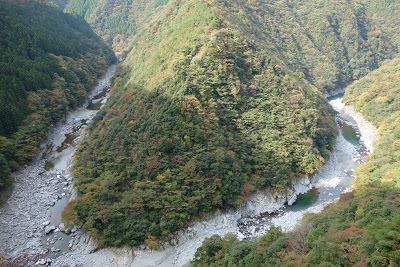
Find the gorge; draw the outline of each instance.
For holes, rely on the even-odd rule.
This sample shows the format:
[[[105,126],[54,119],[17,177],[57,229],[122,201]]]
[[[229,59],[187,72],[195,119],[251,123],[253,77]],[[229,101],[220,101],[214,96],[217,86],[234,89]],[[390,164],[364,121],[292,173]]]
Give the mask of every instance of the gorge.
[[[109,266],[396,266],[400,263],[399,245],[400,175],[400,70],[398,31],[400,6],[395,0],[334,1],[150,0],[57,0],[52,2],[31,0],[0,0],[0,204],[0,261],[0,265]],[[110,47],[120,52],[115,56]]]

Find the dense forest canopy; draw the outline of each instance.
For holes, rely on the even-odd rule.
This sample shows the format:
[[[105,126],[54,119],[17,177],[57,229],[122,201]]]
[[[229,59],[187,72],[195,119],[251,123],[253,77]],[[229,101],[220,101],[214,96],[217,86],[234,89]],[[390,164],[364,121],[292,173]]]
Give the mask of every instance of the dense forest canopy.
[[[375,24],[379,25],[382,33],[389,37],[391,41],[396,47],[400,47],[400,19],[398,15],[400,8],[400,2],[396,0],[367,0],[365,4],[367,11],[371,20],[375,22]]]
[[[217,16],[223,18],[230,27],[239,30],[241,34],[262,45],[266,50],[279,58],[294,71],[303,72],[308,80],[323,91],[330,91],[339,87],[344,87],[350,82],[364,76],[370,71],[377,68],[385,59],[392,58],[397,52],[399,44],[396,35],[398,20],[395,10],[400,5],[395,1],[372,0],[364,1],[346,1],[342,0],[328,1],[323,0],[311,1],[299,0],[293,1],[279,0],[267,1],[218,0],[214,1],[204,1],[217,12]],[[67,12],[75,13],[85,18],[100,36],[117,50],[126,51],[131,50],[132,37],[143,29],[152,25],[162,11],[170,8],[167,0],[149,1],[117,0],[93,1],[71,0],[66,8]]]
[[[115,61],[115,57],[112,52],[99,37],[94,34],[90,27],[84,20],[63,12],[53,6],[34,1],[16,1],[0,0],[0,167],[0,188],[10,182],[9,174],[10,170],[15,170],[19,164],[25,163],[36,155],[38,145],[45,137],[47,132],[63,115],[69,109],[85,100],[87,92],[105,70],[110,63]]]
[[[239,28],[242,34],[254,40],[259,40],[270,52],[275,54],[293,70],[299,71],[305,74],[307,79],[324,92],[343,87],[348,83],[365,75],[370,71],[377,68],[385,59],[390,58],[397,52],[396,46],[392,45],[388,34],[382,32],[381,26],[371,19],[366,7],[366,1],[347,1],[341,0],[329,1],[323,0],[309,1],[301,0],[291,1],[281,0],[265,1],[219,0],[217,1],[210,1],[221,17],[225,17],[232,27]]]
[[[66,12],[76,14],[86,19],[93,28],[95,32],[117,51],[129,51],[133,39],[137,33],[150,26],[165,7],[169,0],[87,0],[74,0],[69,2],[65,9]]]
[[[161,12],[151,26],[139,33],[133,41],[132,49],[118,69],[110,100],[90,127],[89,138],[81,144],[77,154],[74,170],[76,187],[82,197],[71,203],[64,214],[64,219],[75,220],[84,224],[89,233],[97,237],[107,245],[138,244],[144,241],[153,244],[153,240],[168,237],[187,224],[188,220],[201,212],[241,203],[251,191],[266,186],[282,189],[299,175],[312,173],[323,165],[333,145],[336,134],[332,110],[317,89],[304,79],[304,74],[292,71],[273,55],[269,54],[260,43],[248,39],[216,15],[204,0],[171,2]]]
[[[192,262],[192,266],[241,266],[245,267],[262,266],[346,266],[400,266],[400,250],[398,245],[400,238],[400,216],[398,212],[400,208],[400,197],[399,190],[388,187],[369,186],[343,195],[337,203],[332,204],[319,214],[308,214],[302,222],[294,231],[283,234],[279,228],[272,227],[266,235],[255,241],[245,241],[239,242],[235,236],[227,235],[222,238],[216,235],[206,239],[196,253],[195,258]]]
[[[201,213],[239,205],[255,190],[266,187],[282,190],[300,175],[310,175],[323,166],[335,141],[336,131],[333,111],[322,96],[357,80],[346,92],[344,102],[351,104],[378,128],[379,139],[366,163],[355,170],[354,189],[319,214],[308,215],[293,232],[285,233],[275,226],[263,237],[254,241],[238,241],[234,235],[208,237],[198,250],[192,264],[198,266],[400,266],[400,218],[398,214],[400,207],[400,58],[395,56],[400,48],[400,3],[396,0],[314,0],[269,0],[265,1],[219,0],[55,0],[50,2],[27,0],[0,0],[0,190],[11,183],[10,173],[34,157],[46,133],[68,110],[84,101],[90,88],[115,57],[105,43],[124,53],[125,59],[117,69],[109,102],[89,126],[88,138],[79,145],[73,169],[78,198],[69,204],[63,214],[64,221],[79,223],[103,244],[112,246],[145,244],[154,249]]]
[[[70,1],[68,0],[49,0],[50,3],[54,3],[55,4],[62,10],[64,10],[64,9],[68,3]]]

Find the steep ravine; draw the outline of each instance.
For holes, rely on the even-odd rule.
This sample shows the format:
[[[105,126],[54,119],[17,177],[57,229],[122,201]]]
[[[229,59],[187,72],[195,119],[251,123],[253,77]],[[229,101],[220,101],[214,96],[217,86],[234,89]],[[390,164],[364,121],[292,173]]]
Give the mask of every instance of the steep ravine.
[[[104,103],[107,99],[108,95],[107,91],[110,87],[110,80],[116,68],[116,65],[110,67],[105,75],[99,79],[98,83],[88,96],[88,100],[83,106],[68,113],[65,118],[56,125],[50,132],[46,141],[41,145],[40,152],[33,161],[14,174],[15,181],[11,195],[6,204],[0,208],[0,252],[6,259],[20,257],[26,254],[34,255],[35,263],[50,263],[52,259],[67,251],[77,236],[78,229],[73,229],[69,235],[61,232],[59,228],[61,221],[61,211],[68,202],[73,191],[72,176],[69,170],[77,144],[85,133],[84,127],[96,114],[101,105],[95,109],[91,107],[97,103]],[[30,260],[26,265],[33,264]]]
[[[96,242],[82,233],[79,238],[79,242],[72,247],[72,252],[62,255],[54,261],[55,267],[67,264],[78,266],[187,266],[204,239],[215,234],[224,235],[228,233],[236,233],[240,239],[252,239],[264,235],[271,225],[281,226],[284,231],[292,230],[305,213],[321,211],[325,206],[338,198],[340,194],[349,190],[354,168],[361,164],[367,152],[365,144],[368,150],[372,150],[369,144],[375,140],[375,133],[368,123],[361,123],[359,118],[342,103],[341,96],[331,98],[330,103],[338,113],[336,119],[340,130],[337,143],[323,169],[319,171],[311,177],[299,177],[292,186],[286,188],[286,192],[276,192],[269,189],[253,194],[249,200],[236,210],[219,211],[212,215],[205,215],[187,229],[178,233],[175,244],[166,246],[164,250],[154,251],[147,249],[143,246],[139,248],[110,248],[96,251]],[[284,205],[288,203],[295,205],[291,206]]]

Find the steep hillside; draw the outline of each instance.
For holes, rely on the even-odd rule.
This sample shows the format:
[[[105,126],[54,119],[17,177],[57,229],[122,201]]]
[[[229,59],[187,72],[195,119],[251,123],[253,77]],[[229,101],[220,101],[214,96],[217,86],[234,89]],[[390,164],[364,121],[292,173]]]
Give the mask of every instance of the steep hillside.
[[[372,70],[378,68],[385,59],[392,58],[398,49],[389,42],[392,35],[391,29],[397,29],[387,21],[379,18],[385,14],[388,21],[394,17],[388,15],[389,11],[393,6],[386,4],[376,10],[373,5],[379,5],[378,0],[362,1],[346,1],[342,0],[328,1],[323,0],[313,1],[306,1],[302,0],[292,1],[281,0],[267,1],[219,0],[215,1],[205,1],[216,13],[219,18],[223,18],[227,25],[239,31],[243,35],[261,45],[270,53],[275,55],[294,71],[299,71],[305,74],[309,81],[323,91],[330,91],[339,87],[343,87],[354,80],[362,77]],[[71,0],[65,11],[83,16],[101,36],[117,50],[127,50],[131,48],[129,39],[156,19],[158,12],[169,8],[168,1],[143,1],[121,0],[93,1]],[[375,13],[368,12],[375,9]]]
[[[357,175],[356,184],[361,185],[372,183],[376,184],[385,183],[393,184],[397,187],[400,187],[400,58],[395,59],[387,62],[380,68],[358,81],[348,88],[344,99],[347,103],[351,104],[378,128],[379,139],[374,146],[374,152],[368,159],[367,163],[359,167],[356,171]]]
[[[257,39],[265,45],[269,51],[274,53],[294,70],[302,71],[308,80],[323,91],[329,91],[339,87],[343,87],[348,83],[365,75],[370,71],[379,67],[382,61],[393,56],[396,48],[391,45],[388,37],[381,32],[378,24],[371,20],[366,9],[364,1],[345,1],[341,0],[329,1],[322,0],[312,1],[299,0],[295,1],[276,0],[272,1],[245,1],[237,0],[231,1],[219,0],[216,8],[222,17],[226,17],[233,27],[238,27],[242,33],[255,40]]]
[[[118,69],[110,100],[89,128],[89,137],[80,145],[74,169],[76,186],[81,197],[70,204],[64,214],[64,219],[83,223],[88,232],[97,237],[107,245],[136,244],[145,241],[152,246],[156,246],[154,240],[171,236],[175,231],[185,226],[192,217],[200,212],[239,204],[251,191],[267,186],[283,188],[300,174],[310,174],[322,166],[334,142],[336,134],[332,111],[320,93],[304,79],[302,73],[293,73],[279,60],[267,52],[259,42],[250,40],[231,27],[223,20],[203,0],[189,1],[171,1],[153,24],[135,37],[132,49]]]
[[[55,7],[33,1],[14,1],[0,0],[0,7],[0,167],[0,188],[10,182],[9,175],[10,170],[16,169],[19,164],[25,163],[35,156],[39,144],[45,137],[47,132],[53,124],[57,122],[68,109],[84,101],[87,92],[110,63],[114,61],[114,56],[112,52],[92,31],[85,21],[64,13]]]
[[[88,1],[84,0],[71,0],[65,9],[66,12],[76,14],[86,19],[96,33],[104,39],[108,44],[112,45],[115,51],[128,51],[131,45],[131,41],[135,34],[150,26],[152,22],[156,19],[158,14],[161,14],[169,0],[92,0]]]
[[[400,8],[400,2],[396,0],[370,0],[366,2],[367,10],[372,20],[378,25],[379,25],[384,35],[389,37],[392,43],[399,47],[400,47],[400,19],[398,15]]]
[[[55,4],[62,10],[65,8],[69,1],[70,0],[49,0],[49,2],[51,2]]]

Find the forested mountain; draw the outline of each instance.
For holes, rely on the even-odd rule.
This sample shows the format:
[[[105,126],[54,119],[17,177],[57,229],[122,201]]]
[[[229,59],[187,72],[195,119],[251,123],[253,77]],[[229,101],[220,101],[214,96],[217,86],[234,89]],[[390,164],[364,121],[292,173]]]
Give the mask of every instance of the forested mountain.
[[[397,46],[392,44],[388,41],[396,29],[395,25],[389,23],[396,13],[387,13],[392,6],[379,0],[359,1],[344,1],[340,0],[330,1],[321,0],[313,1],[298,0],[294,1],[279,0],[267,1],[215,0],[217,1],[205,1],[230,27],[239,30],[240,34],[262,45],[266,50],[279,58],[294,71],[299,71],[305,74],[308,80],[323,91],[329,91],[339,87],[343,87],[348,83],[365,75],[370,71],[377,68],[385,59],[393,57],[397,50]],[[104,1],[93,1],[71,0],[65,11],[78,14],[85,17],[98,34],[118,50],[130,49],[131,42],[126,40],[146,27],[153,27],[156,16],[170,9],[167,1],[108,0]],[[375,13],[367,12],[382,4],[381,8]]]
[[[115,61],[115,57],[110,49],[93,32],[89,26],[84,20],[62,12],[53,6],[33,1],[16,1],[0,0],[0,188],[10,182],[9,174],[10,170],[15,170],[19,164],[25,163],[35,156],[39,143],[46,137],[46,133],[63,115],[70,108],[84,101],[88,90],[94,85],[98,76],[102,74],[110,63]]]
[[[268,53],[259,43],[248,39],[217,16],[207,3],[197,0],[169,3],[152,25],[137,35],[132,49],[118,70],[111,98],[90,127],[90,136],[81,145],[76,157],[75,172],[75,184],[82,197],[72,203],[64,215],[84,224],[90,233],[98,237],[108,245],[136,244],[146,240],[165,237],[185,226],[192,216],[213,208],[239,204],[251,191],[267,186],[282,188],[298,175],[312,173],[321,167],[331,148],[336,134],[332,111],[317,89],[304,80],[302,72],[293,73],[273,55]]]
[[[65,8],[69,1],[70,0],[49,0],[49,2],[51,2],[55,4],[62,10]]]
[[[94,29],[96,33],[104,39],[108,43],[113,46],[115,51],[128,51],[135,35],[151,25],[154,19],[161,14],[169,0],[104,0],[100,1],[96,0],[74,0],[69,2],[65,10],[67,12],[76,14],[85,18]]]
[[[231,25],[240,29],[243,34],[254,40],[258,39],[262,43],[294,70],[303,72],[308,80],[324,92],[344,86],[348,83],[365,75],[370,71],[377,68],[384,59],[392,57],[397,50],[389,41],[389,37],[380,30],[380,26],[371,20],[364,3],[360,1],[343,1],[339,0],[331,1],[322,0],[310,1],[301,0],[293,1],[280,0],[276,1],[246,1],[236,0],[230,1],[218,0],[215,5],[219,13],[229,21]]]
[[[400,8],[400,2],[396,0],[369,0],[365,2],[367,12],[371,18],[376,24],[380,26],[382,33],[389,37],[392,43],[398,47],[400,47],[400,19],[398,15]]]
[[[191,218],[202,212],[239,204],[253,191],[266,186],[282,189],[299,175],[312,173],[322,166],[333,145],[336,134],[332,111],[320,92],[329,92],[367,74],[397,53],[396,29],[390,21],[394,16],[385,8],[374,14],[374,5],[379,5],[379,1],[301,1],[238,1],[207,0],[150,1],[120,0],[91,1],[71,0],[65,10],[83,16],[101,36],[116,49],[125,51],[126,59],[118,68],[109,102],[90,125],[88,138],[80,145],[74,166],[75,182],[80,198],[70,203],[64,214],[64,220],[82,223],[89,233],[107,245],[138,244],[145,241],[152,247],[158,246],[155,240],[167,238],[186,225]],[[332,231],[344,230],[358,218],[350,218],[338,228],[334,225]],[[387,20],[377,17],[384,13]],[[316,220],[314,228],[319,227]]]

